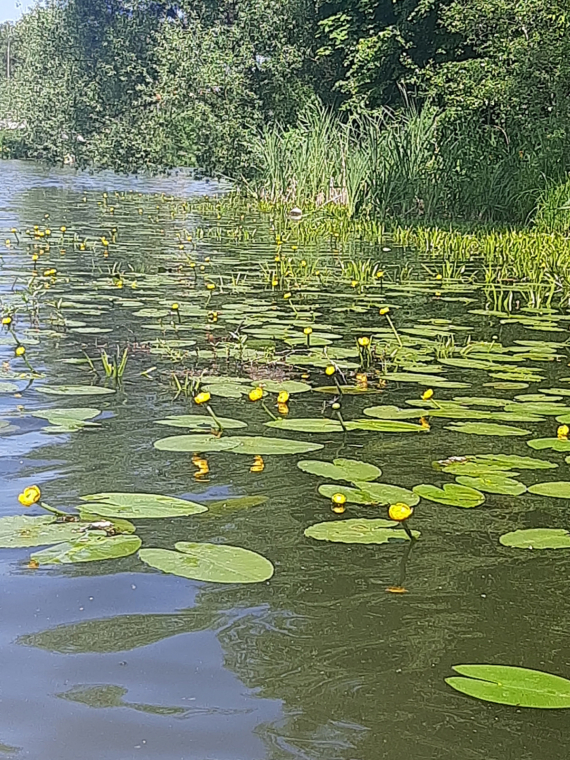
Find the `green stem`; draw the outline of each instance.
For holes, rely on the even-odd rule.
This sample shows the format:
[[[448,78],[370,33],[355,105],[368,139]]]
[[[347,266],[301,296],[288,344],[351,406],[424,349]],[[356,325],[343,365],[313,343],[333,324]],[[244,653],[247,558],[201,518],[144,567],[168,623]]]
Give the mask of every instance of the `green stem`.
[[[206,409],[210,415],[213,419],[220,432],[223,433],[224,429],[220,421],[210,406],[211,405],[206,405]]]
[[[396,339],[400,346],[401,348],[403,344],[400,337],[396,329],[394,324],[389,315],[390,314],[385,315],[388,321]]]
[[[336,414],[341,425],[345,433],[348,432],[345,422],[339,409],[338,411],[337,409]]]
[[[262,407],[265,411],[273,420],[277,420],[278,419],[267,407],[265,403],[266,402],[261,401],[261,405]]]
[[[44,502],[40,502],[39,506],[48,511],[56,515],[61,516],[70,516],[70,513],[65,512],[52,507]]]

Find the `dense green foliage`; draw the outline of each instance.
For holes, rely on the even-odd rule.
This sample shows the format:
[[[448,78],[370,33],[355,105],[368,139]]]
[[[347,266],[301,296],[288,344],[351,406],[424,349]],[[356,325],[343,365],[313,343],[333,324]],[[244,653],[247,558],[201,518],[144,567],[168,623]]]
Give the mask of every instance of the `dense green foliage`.
[[[30,11],[14,26],[0,27],[0,55],[5,57],[7,36],[15,52],[10,79],[0,72],[0,118],[25,124],[10,149],[29,156],[127,170],[185,165],[249,180],[263,197],[300,203],[342,203],[353,213],[409,218],[523,222],[532,217],[542,197],[550,211],[538,213],[544,228],[554,213],[563,229],[567,189],[551,190],[566,181],[569,151],[570,16],[563,0],[331,0],[207,0],[173,3],[148,0],[55,0]]]

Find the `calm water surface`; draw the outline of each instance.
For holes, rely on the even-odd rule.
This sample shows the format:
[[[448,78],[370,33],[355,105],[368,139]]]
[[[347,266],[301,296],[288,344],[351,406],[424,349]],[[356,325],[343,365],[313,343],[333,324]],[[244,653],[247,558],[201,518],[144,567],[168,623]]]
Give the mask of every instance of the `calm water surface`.
[[[0,550],[0,756],[49,760],[289,760],[477,760],[542,760],[565,755],[570,725],[567,711],[522,710],[477,702],[451,690],[444,682],[454,664],[487,662],[526,666],[570,677],[568,576],[570,561],[566,552],[532,554],[499,547],[500,533],[532,526],[567,527],[565,500],[489,495],[484,506],[469,511],[422,501],[413,519],[422,536],[403,568],[403,543],[375,547],[314,542],[302,536],[308,524],[335,518],[316,488],[323,481],[297,470],[296,456],[266,457],[264,472],[250,473],[251,459],[222,452],[209,454],[210,479],[196,482],[190,456],[159,451],[151,444],[160,437],[186,432],[154,425],[157,419],[193,411],[168,385],[139,375],[152,366],[167,377],[169,362],[147,350],[157,335],[132,313],[138,297],[152,307],[162,299],[192,298],[193,277],[176,269],[187,253],[198,263],[210,256],[215,273],[237,264],[247,273],[276,256],[267,221],[256,218],[237,221],[258,234],[246,240],[235,240],[236,220],[172,211],[160,193],[186,198],[211,192],[216,186],[179,176],[157,180],[83,175],[16,162],[0,163],[0,221],[3,262],[0,272],[0,297],[6,306],[27,283],[32,267],[24,238],[18,246],[9,231],[48,225],[56,232],[62,224],[83,238],[98,241],[118,229],[109,257],[54,244],[45,262],[60,272],[53,296],[103,313],[69,312],[69,319],[112,331],[98,334],[57,326],[47,296],[40,312],[40,325],[52,332],[26,333],[27,321],[18,324],[31,364],[46,377],[0,397],[1,418],[12,424],[0,439],[0,515],[20,514],[17,494],[37,482],[49,504],[72,509],[81,494],[108,491],[157,492],[206,502],[231,496],[262,495],[268,501],[251,509],[210,511],[194,517],[136,522],[144,545],[171,548],[177,540],[224,542],[258,551],[275,563],[275,576],[267,583],[234,586],[195,582],[153,571],[133,556],[118,560],[34,571],[27,566],[30,549]],[[523,438],[493,439],[447,431],[448,419],[433,419],[430,434],[288,435],[325,444],[317,458],[352,457],[379,464],[384,482],[403,486],[454,481],[432,469],[433,459],[496,451],[535,456]],[[485,306],[488,294],[473,285],[434,284],[415,293],[386,292],[401,331],[446,318],[457,342],[497,338],[507,347],[521,339],[563,342],[567,332],[544,332],[468,312]],[[113,396],[56,398],[38,393],[41,383],[92,383],[88,368],[61,361],[129,344],[131,352],[123,389]],[[482,386],[491,380],[486,372],[445,367],[446,378],[471,384],[468,389],[435,389],[438,398],[536,393],[540,387],[559,387],[570,373],[566,348],[555,361],[535,363],[545,380],[526,389],[504,391]],[[377,308],[366,313],[338,311],[355,303],[355,294],[345,285],[314,294],[324,322],[343,332],[345,347],[380,324]],[[357,244],[343,246],[327,240],[291,255],[371,257],[394,278],[405,263],[423,281],[427,275],[417,254]],[[96,406],[103,411],[100,428],[68,434],[44,433],[45,422],[28,412],[51,406]],[[210,336],[203,328],[187,333],[204,349],[236,327],[222,318],[226,302],[249,303],[252,314],[276,299],[268,288],[217,293],[208,305],[222,314]],[[405,407],[408,399],[418,398],[426,385],[391,381],[382,395],[350,397],[343,404],[345,418],[361,417],[363,407],[383,403]],[[267,434],[265,411],[243,399],[214,399],[217,414],[247,420],[250,434]],[[536,454],[559,464],[557,471],[520,471],[525,483],[568,478],[564,455],[549,451]],[[326,394],[312,393],[292,400],[290,417],[320,417]],[[179,234],[218,226],[222,234],[199,236],[181,252]],[[557,424],[552,417],[528,426],[534,437],[553,435]],[[199,365],[219,374],[237,374],[219,357],[206,361],[202,353]],[[8,340],[0,344],[0,360],[22,371]],[[353,506],[345,516],[385,516],[385,509]],[[119,292],[108,272],[116,264],[124,274],[125,287]],[[324,385],[323,370],[309,368],[309,384]],[[437,287],[451,297],[475,299],[469,304],[434,296]],[[385,589],[403,583],[408,593],[391,595]],[[241,365],[241,375],[262,370]]]

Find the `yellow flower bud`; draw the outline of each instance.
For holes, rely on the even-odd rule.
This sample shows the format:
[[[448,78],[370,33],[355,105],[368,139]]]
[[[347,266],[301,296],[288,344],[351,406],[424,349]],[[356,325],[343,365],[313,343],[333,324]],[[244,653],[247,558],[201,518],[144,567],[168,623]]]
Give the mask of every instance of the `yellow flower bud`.
[[[254,402],[260,400],[263,396],[263,389],[260,387],[256,387],[249,392],[249,399]]]
[[[290,395],[288,391],[284,390],[278,394],[278,396],[277,400],[278,404],[285,404],[288,402]]]
[[[363,337],[359,337],[357,342],[360,347],[368,347],[370,343],[370,339],[368,337],[364,336]]]
[[[208,392],[204,391],[197,394],[194,398],[194,402],[199,405],[202,404],[206,403],[210,400],[211,396],[212,395]]]
[[[290,299],[292,294],[290,293],[292,292],[288,292],[284,294],[283,297],[285,300]]]
[[[38,486],[34,485],[26,488],[24,490],[18,497],[18,501],[25,507],[29,507],[36,503],[40,500],[41,496],[41,492]]]
[[[207,290],[213,291],[215,288],[216,287],[214,283],[207,283],[206,286]]]
[[[413,512],[413,508],[408,505],[404,503],[397,503],[390,506],[389,511],[389,518],[395,521],[401,522],[407,519],[411,516]]]
[[[379,315],[383,316],[388,314],[390,310],[389,307],[384,307],[379,310]]]
[[[334,504],[341,505],[345,504],[347,500],[347,497],[342,493],[335,493],[331,498],[331,499]]]
[[[433,397],[434,393],[433,389],[430,388],[423,392],[421,396],[422,400],[426,401],[429,400]]]
[[[64,233],[66,232],[66,228],[65,226],[61,226],[60,229],[61,232]]]
[[[26,352],[26,350],[24,346],[20,345],[16,347],[15,352],[15,356],[20,357],[24,356]]]
[[[305,327],[303,331],[305,335],[310,335],[313,333],[313,329],[310,327]]]
[[[325,373],[327,376],[331,376],[335,373],[336,369],[334,365],[328,365],[325,369]]]
[[[558,427],[557,432],[557,438],[561,440],[565,440],[567,439],[570,432],[570,429],[568,425],[563,424]]]
[[[9,316],[5,316],[7,317],[2,318],[2,325],[8,326],[12,324],[12,318]]]
[[[176,311],[179,310],[179,304],[175,302],[176,303],[172,303],[171,308],[172,311]]]

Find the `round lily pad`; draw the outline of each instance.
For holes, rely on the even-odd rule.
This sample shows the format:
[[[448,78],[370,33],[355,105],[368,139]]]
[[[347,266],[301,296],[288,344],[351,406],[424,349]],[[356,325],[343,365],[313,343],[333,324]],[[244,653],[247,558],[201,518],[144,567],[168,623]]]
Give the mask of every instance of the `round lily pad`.
[[[384,544],[390,541],[410,540],[405,531],[397,528],[397,523],[383,519],[349,519],[340,521],[328,521],[314,524],[305,529],[304,535],[315,540],[352,544]],[[415,539],[420,536],[419,531],[411,531]]]

